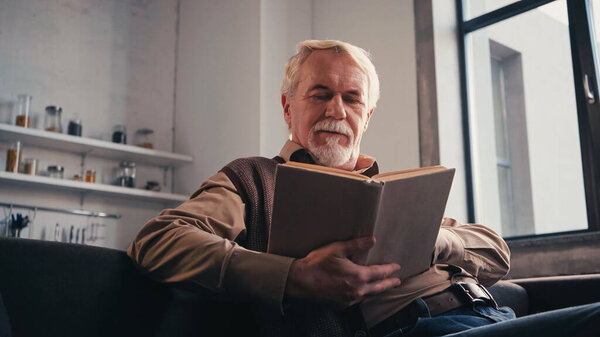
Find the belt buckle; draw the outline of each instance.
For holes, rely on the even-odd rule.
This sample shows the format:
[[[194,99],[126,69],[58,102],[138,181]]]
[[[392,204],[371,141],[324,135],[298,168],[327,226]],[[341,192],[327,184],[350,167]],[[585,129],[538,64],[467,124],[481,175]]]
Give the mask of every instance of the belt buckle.
[[[487,303],[492,304],[497,310],[498,308],[497,303],[493,297],[485,287],[478,284],[471,283],[465,282],[459,282],[453,285],[458,289],[473,303]]]

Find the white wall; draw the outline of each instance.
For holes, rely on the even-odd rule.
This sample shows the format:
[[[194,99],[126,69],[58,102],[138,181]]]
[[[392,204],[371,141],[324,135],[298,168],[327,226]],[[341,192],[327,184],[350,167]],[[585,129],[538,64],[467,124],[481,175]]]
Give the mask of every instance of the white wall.
[[[419,165],[413,8],[411,0],[367,2],[357,0],[349,1],[257,1],[183,1],[181,5],[176,113],[176,151],[193,154],[195,165],[177,170],[175,181],[176,189],[190,192],[229,161],[238,157],[256,155],[275,156],[288,135],[282,116],[279,90],[286,60],[295,52],[295,44],[304,39],[340,39],[359,45],[372,53],[381,80],[382,96],[363,143],[363,152],[376,156],[383,170],[390,170],[414,167]]]
[[[185,193],[191,193],[207,178],[233,159],[243,156],[258,155],[260,148],[260,0],[240,1],[206,1],[182,0],[180,6],[176,93],[175,128],[175,152],[187,153],[194,157],[194,164],[178,169],[175,179],[175,188]]]
[[[70,0],[62,1],[35,0],[17,1],[1,0],[0,9],[0,97],[6,97],[12,94],[27,93],[33,96],[32,111],[41,117],[39,127],[43,127],[43,114],[45,105],[58,105],[63,107],[63,117],[65,121],[77,113],[83,121],[83,136],[108,138],[113,125],[127,123],[130,141],[136,129],[147,126],[155,130],[157,148],[171,151],[172,134],[173,81],[176,11],[176,0],[120,1]]]
[[[53,104],[63,106],[63,124],[66,128],[67,120],[77,114],[83,122],[83,136],[108,139],[113,124],[127,123],[130,143],[137,128],[150,127],[155,131],[157,149],[172,151],[173,105],[177,0],[131,0],[127,1],[65,0],[60,1],[38,0],[15,1],[0,0],[0,98],[8,99],[15,94],[27,93],[33,96],[32,106],[37,128],[42,128],[44,106]],[[166,205],[87,196],[80,205],[80,194],[11,186],[0,186],[0,202],[8,202],[73,209],[81,208],[120,214],[124,217],[118,221],[106,220],[106,240],[97,244],[124,249],[142,224]],[[40,158],[42,168],[52,163],[64,165],[67,179],[80,170],[80,157],[62,153],[25,147],[23,156]],[[58,220],[65,226],[84,227],[91,219],[74,216],[64,216],[54,213],[41,213],[36,216],[34,237],[39,238],[44,227],[52,229]],[[96,169],[99,181],[109,182],[108,173],[118,162],[91,158],[86,161],[86,168]],[[160,169],[139,166],[138,171],[138,185],[143,185],[148,179],[162,181],[163,173]],[[0,144],[0,165],[4,166],[6,144]],[[162,188],[171,188],[169,183]]]
[[[287,127],[283,120],[280,90],[284,73],[284,65],[291,55],[295,54],[297,42],[312,38],[312,31],[311,0],[261,0],[260,55],[260,155],[270,157],[277,155],[281,149],[283,143],[288,137]]]
[[[355,44],[371,52],[381,83],[381,97],[363,140],[362,151],[376,157],[382,171],[419,167],[418,121],[416,75],[414,12],[412,0],[393,1],[389,0],[383,1],[338,0],[334,1],[313,1],[313,39],[339,39]]]

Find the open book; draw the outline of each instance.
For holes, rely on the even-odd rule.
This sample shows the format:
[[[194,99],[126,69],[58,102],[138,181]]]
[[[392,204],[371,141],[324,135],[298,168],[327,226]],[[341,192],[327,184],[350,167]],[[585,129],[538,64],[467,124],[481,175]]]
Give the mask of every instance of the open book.
[[[313,250],[332,242],[373,235],[376,239],[376,245],[367,252],[350,258],[357,264],[368,265],[396,262],[402,266],[397,277],[403,278],[417,274],[429,268],[435,243],[447,201],[455,170],[437,166],[378,174],[371,178],[352,172],[322,166],[293,162],[277,166],[272,221],[269,238],[268,252],[280,255],[301,258]]]

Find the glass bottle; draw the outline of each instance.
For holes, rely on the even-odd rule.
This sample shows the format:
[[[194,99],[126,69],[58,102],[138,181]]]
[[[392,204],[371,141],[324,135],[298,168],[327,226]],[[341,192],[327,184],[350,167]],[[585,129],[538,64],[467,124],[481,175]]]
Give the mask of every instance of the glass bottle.
[[[48,166],[47,170],[49,177],[53,178],[62,179],[64,178],[64,167],[59,165],[50,165],[52,166]]]
[[[82,125],[81,120],[77,119],[71,119],[69,121],[67,133],[70,135],[82,137]]]
[[[24,127],[29,128],[31,123],[30,108],[32,96],[25,94],[19,94],[17,97],[18,102],[17,104],[17,108],[16,125]]]
[[[14,102],[10,100],[0,100],[0,123],[7,124],[12,124],[13,120],[13,118]]]
[[[53,132],[62,133],[62,121],[61,123],[62,108],[54,106],[47,106],[45,109],[46,113],[44,123],[44,128],[46,131]]]
[[[95,183],[96,181],[96,171],[94,170],[87,170],[85,173],[85,181],[89,183]]]
[[[25,158],[24,161],[22,173],[28,174],[31,175],[38,175],[38,160],[34,158]]]
[[[152,149],[154,148],[154,131],[151,129],[146,128],[142,128],[137,130],[134,137],[134,144],[137,146],[145,148]]]
[[[135,187],[136,171],[136,166],[135,162],[131,161],[122,161],[120,163],[116,181],[116,185],[126,187],[133,188]]]
[[[126,129],[125,125],[123,125],[119,124],[114,126],[112,132],[113,130],[112,137],[112,142],[117,143],[126,144]]]
[[[11,172],[18,173],[21,164],[22,154],[22,149],[20,140],[15,142],[11,143],[8,150],[7,149],[6,170],[7,172]]]

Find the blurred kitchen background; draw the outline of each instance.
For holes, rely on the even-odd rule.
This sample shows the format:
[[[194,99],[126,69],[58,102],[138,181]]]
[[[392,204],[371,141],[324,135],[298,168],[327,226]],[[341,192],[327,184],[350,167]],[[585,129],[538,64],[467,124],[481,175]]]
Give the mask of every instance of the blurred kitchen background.
[[[372,52],[382,83],[382,98],[364,142],[364,151],[377,157],[385,170],[419,166],[417,117],[414,9],[412,1],[294,1],[78,0],[0,0],[0,99],[2,106],[0,137],[0,166],[5,168],[10,148],[20,145],[21,164],[19,176],[4,172],[0,178],[0,216],[4,221],[0,228],[10,235],[15,230],[7,227],[11,214],[29,218],[29,223],[19,233],[21,237],[75,242],[124,249],[141,226],[164,208],[176,206],[227,162],[241,156],[276,156],[288,135],[282,116],[279,90],[286,60],[294,53],[296,42],[306,39],[339,39],[354,43]],[[123,161],[135,162],[135,190],[128,194],[127,187],[111,187],[123,174]],[[30,130],[23,131],[15,125],[20,106],[19,95],[27,95],[30,100],[28,115]],[[153,149],[134,148],[139,129],[149,129]],[[127,145],[111,143],[118,124],[126,127]],[[24,176],[26,159],[35,159],[38,176]],[[107,213],[108,217],[67,214],[61,210],[82,210]],[[81,137],[68,134],[70,123],[80,123]],[[86,173],[95,173],[95,183],[85,183]],[[62,181],[50,178],[62,167]],[[148,181],[159,192],[144,190]],[[168,154],[180,155],[173,160]]]
[[[165,208],[178,206],[206,179],[230,161],[241,156],[276,156],[288,136],[279,99],[285,63],[294,52],[297,42],[307,39],[338,39],[358,45],[371,53],[381,81],[381,97],[363,141],[362,151],[377,158],[382,172],[438,164],[458,168],[446,213],[460,221],[477,221],[508,237],[529,237],[528,241],[510,241],[512,251],[527,250],[540,234],[595,232],[583,239],[567,239],[566,245],[582,241],[596,255],[597,223],[591,221],[585,188],[580,147],[573,68],[566,0],[543,1],[515,16],[502,20],[504,7],[521,1],[479,0],[171,0],[0,0],[0,235],[103,246],[124,250],[144,223]],[[562,251],[560,239],[544,239],[557,252]],[[462,18],[456,15],[459,4],[464,9]],[[457,29],[471,23],[471,32]],[[523,258],[525,267],[532,258],[525,254]],[[534,252],[546,250],[534,245]]]

